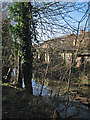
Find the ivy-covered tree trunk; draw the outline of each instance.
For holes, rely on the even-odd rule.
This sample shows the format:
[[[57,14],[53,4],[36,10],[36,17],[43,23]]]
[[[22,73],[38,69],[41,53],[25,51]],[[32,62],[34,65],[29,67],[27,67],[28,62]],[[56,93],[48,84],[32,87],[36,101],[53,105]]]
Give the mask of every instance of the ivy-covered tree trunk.
[[[33,93],[32,88],[32,58],[33,58],[31,49],[32,47],[32,36],[31,25],[31,21],[32,7],[31,3],[30,2],[26,4],[28,5],[26,7],[24,3],[22,3],[22,18],[23,22],[22,20],[23,24],[23,31],[22,29],[23,33],[23,43],[24,41],[23,48],[24,64],[23,68],[24,76],[24,81],[26,90],[28,90],[32,93],[31,94]]]
[[[20,85],[22,85],[22,81],[20,75],[21,69],[20,65],[21,67],[21,61],[20,56],[22,56],[23,67],[24,81],[26,89],[27,90],[31,91],[31,93],[33,93],[32,90],[32,63],[33,57],[32,52],[31,48],[32,50],[32,38],[35,41],[37,41],[36,36],[36,25],[35,18],[37,17],[36,12],[34,8],[31,4],[30,2],[21,2],[17,3],[13,3],[13,6],[10,6],[9,8],[11,15],[10,13],[10,17],[9,19],[11,22],[10,26],[10,30],[14,38],[14,47],[17,52],[18,50],[18,75],[17,77],[18,85],[22,86]],[[16,23],[14,24],[12,24],[12,21]],[[15,45],[16,42],[16,47]],[[33,18],[34,16],[34,20]]]

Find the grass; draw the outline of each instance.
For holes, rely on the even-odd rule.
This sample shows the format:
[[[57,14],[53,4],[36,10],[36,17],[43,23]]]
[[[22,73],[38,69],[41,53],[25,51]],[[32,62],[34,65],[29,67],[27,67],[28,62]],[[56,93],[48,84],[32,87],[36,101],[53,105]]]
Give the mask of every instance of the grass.
[[[31,119],[31,118],[33,119],[37,118],[35,119],[48,118],[46,119],[52,118],[54,109],[56,108],[56,105],[53,105],[55,104],[49,101],[47,102],[45,99],[45,98],[38,96],[30,95],[30,93],[22,90],[20,89],[16,89],[7,85],[3,84],[2,89],[2,115],[3,119],[15,119],[19,118],[20,120],[20,118]]]

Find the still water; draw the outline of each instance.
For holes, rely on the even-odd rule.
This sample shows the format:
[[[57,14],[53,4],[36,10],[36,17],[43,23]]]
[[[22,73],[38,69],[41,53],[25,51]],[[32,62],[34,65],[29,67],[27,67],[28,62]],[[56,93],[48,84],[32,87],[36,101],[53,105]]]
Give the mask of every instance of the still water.
[[[39,96],[38,95],[49,97],[52,96],[58,96],[56,95],[63,96],[65,97],[67,94],[67,82],[63,81],[62,82],[53,80],[53,81],[49,79],[45,79],[44,85],[43,86],[41,81],[43,80],[32,79],[33,95]],[[75,84],[73,85],[71,85],[70,90],[71,91],[70,95],[72,98],[75,97],[75,100],[84,102],[85,103],[90,102],[90,86],[78,86],[78,83],[77,85]],[[15,69],[13,69],[12,76],[13,78],[16,74],[17,70]],[[22,87],[25,88],[24,79],[23,77],[22,80]]]
[[[67,94],[67,83],[65,81],[59,82],[61,81],[55,81],[55,80],[53,81],[49,79],[44,79],[44,85],[42,84],[42,80],[32,79],[33,95],[39,96],[40,95],[46,97],[50,97],[59,96],[60,100],[62,99],[65,100],[62,98],[66,98]],[[72,100],[71,98],[75,97],[75,99],[74,98],[73,101],[75,100],[75,103],[76,101],[81,102],[82,100],[82,102],[87,104],[87,102],[90,103],[90,86],[78,86],[78,83],[77,85],[75,84],[76,85],[71,85],[70,90],[71,91],[70,95],[70,99]],[[80,104],[80,106],[74,103],[73,105],[73,103],[69,103],[69,105],[67,109],[66,115],[68,116],[66,117],[73,116],[73,118],[80,118],[90,119],[89,112],[90,114],[90,109],[88,105],[88,107],[82,104],[81,106]],[[65,113],[65,109],[62,108],[66,108],[65,103],[62,103],[62,101],[56,109],[61,117],[64,118],[66,118],[65,114],[63,113]],[[12,76],[13,77],[17,76],[16,75],[17,70],[13,69]],[[22,80],[22,87],[25,88],[24,79],[23,77]],[[78,114],[76,114],[76,110],[77,112],[78,110]],[[74,116],[75,113],[76,115]],[[72,120],[72,118],[70,119],[71,120]]]
[[[40,95],[40,94],[41,93],[41,95],[41,96],[50,96],[52,93],[52,96],[56,95],[58,93],[56,91],[51,89],[45,85],[42,86],[42,84],[40,82],[36,81],[33,79],[32,78],[32,83],[33,91],[33,95],[37,95],[36,96]],[[22,82],[22,87],[25,88],[24,79],[23,77]],[[41,90],[42,92],[42,94],[41,92]]]

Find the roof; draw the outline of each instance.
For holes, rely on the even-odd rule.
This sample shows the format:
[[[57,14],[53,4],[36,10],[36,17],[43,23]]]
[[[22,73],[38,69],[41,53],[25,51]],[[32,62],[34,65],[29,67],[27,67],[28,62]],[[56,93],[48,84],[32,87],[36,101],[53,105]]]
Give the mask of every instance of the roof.
[[[63,41],[63,39],[64,41],[66,37],[66,39],[72,37],[76,37],[76,35],[74,34],[67,34],[69,35],[65,35],[58,37],[52,38],[52,39],[45,41],[39,45],[42,45],[49,42],[54,42],[55,40],[55,42],[59,40]]]

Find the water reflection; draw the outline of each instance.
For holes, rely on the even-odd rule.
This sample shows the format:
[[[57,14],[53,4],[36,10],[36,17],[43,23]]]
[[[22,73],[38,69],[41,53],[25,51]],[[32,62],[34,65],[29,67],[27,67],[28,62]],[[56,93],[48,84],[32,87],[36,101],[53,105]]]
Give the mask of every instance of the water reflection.
[[[17,74],[18,70],[15,68],[13,68],[13,70],[11,74],[11,77],[15,77]]]
[[[53,90],[49,88],[47,87],[49,86],[43,85],[42,87],[42,84],[40,82],[36,81],[33,79],[32,80],[33,94],[34,95],[38,95],[36,96],[40,95],[40,92],[42,97],[43,96],[50,96],[52,93],[52,96],[56,94],[55,90]],[[15,68],[14,68],[12,73],[11,76],[12,78],[16,77],[18,70]],[[22,88],[25,88],[24,80],[24,76],[22,79]],[[42,90],[42,94],[41,91],[41,89]]]
[[[42,88],[42,85],[42,84],[37,81],[36,82],[33,78],[32,80],[32,84],[33,90],[33,95],[35,95],[39,96],[40,94],[40,92],[42,97],[43,96],[50,96],[51,95],[51,91],[52,91],[52,96],[56,94],[57,93],[53,90],[54,91],[51,90],[45,85],[44,84]],[[22,80],[22,87],[25,88],[24,79],[23,77]],[[42,93],[41,93],[41,89],[42,89]]]
[[[50,96],[51,93],[49,88],[45,85],[43,85],[43,90],[42,87],[42,85],[43,84],[41,84],[33,79],[32,80],[33,93],[35,95],[40,95],[40,93],[42,88],[42,92],[42,96]],[[57,92],[53,91],[53,95],[57,94],[55,93]]]
[[[22,88],[25,88],[24,80],[24,76],[22,79]]]
[[[54,81],[53,79],[53,81],[49,79],[45,79],[44,84],[41,83],[43,82],[39,82],[43,80],[37,80],[39,81],[32,79],[33,94],[33,95],[37,95],[37,96],[41,94],[41,96],[56,96],[54,95],[65,96],[67,93],[67,83],[64,81],[59,82],[61,81]],[[75,101],[77,100],[82,101],[86,101],[84,102],[90,101],[90,87],[88,86],[83,86],[79,87],[77,83],[77,87],[76,84],[73,85],[71,85],[71,94],[70,92],[71,97],[75,97],[76,95]],[[14,68],[11,76],[14,77],[15,77],[16,74],[17,76],[17,69]],[[24,80],[24,76],[22,79],[22,87],[25,88]]]

